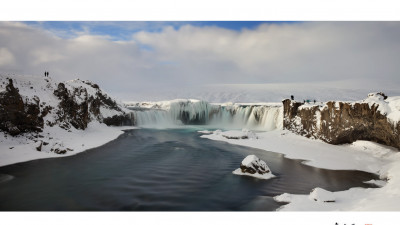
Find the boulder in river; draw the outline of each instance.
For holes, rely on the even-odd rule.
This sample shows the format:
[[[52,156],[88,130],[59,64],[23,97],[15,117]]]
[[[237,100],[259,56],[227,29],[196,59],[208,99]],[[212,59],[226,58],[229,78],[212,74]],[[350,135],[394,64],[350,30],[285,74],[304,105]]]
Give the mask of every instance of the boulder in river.
[[[254,155],[248,155],[241,163],[240,168],[239,168],[232,172],[237,175],[246,175],[251,176],[262,179],[269,179],[273,177],[274,177],[269,168],[265,162]]]

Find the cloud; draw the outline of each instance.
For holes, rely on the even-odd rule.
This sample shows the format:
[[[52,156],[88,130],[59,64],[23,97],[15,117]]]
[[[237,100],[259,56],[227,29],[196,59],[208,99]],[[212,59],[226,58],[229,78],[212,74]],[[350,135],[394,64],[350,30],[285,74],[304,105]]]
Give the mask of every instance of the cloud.
[[[10,22],[2,22],[0,26],[0,73],[43,74],[44,69],[50,71],[50,76],[63,80],[78,78],[94,80],[111,93],[119,93],[122,98],[125,93],[154,92],[161,88],[179,89],[183,87],[219,83],[252,83],[336,81],[347,79],[357,80],[368,79],[378,79],[377,86],[382,81],[400,84],[400,65],[398,61],[400,57],[400,22],[314,22],[282,24],[263,24],[253,29],[232,30],[213,26],[198,26],[187,24],[180,26],[170,26],[160,23],[153,26],[158,28],[151,31],[143,31],[142,28],[146,23],[135,24],[129,23],[133,30],[130,36],[122,40],[116,40],[111,32],[99,34],[91,33],[90,29],[66,37],[58,35],[63,29],[59,28],[56,33],[41,26]],[[115,23],[104,23],[110,30]]]
[[[8,49],[3,47],[4,48],[0,48],[0,66],[5,66],[5,67],[13,65],[15,61],[15,59],[13,55]]]

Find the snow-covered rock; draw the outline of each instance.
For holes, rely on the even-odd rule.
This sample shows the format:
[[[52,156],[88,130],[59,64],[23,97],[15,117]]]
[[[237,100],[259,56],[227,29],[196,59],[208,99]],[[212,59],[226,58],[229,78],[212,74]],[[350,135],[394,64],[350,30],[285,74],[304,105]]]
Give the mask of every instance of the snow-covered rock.
[[[242,129],[241,131],[235,130],[226,131],[221,133],[221,134],[224,138],[231,139],[257,139],[257,135],[252,131],[250,131],[246,129]]]
[[[333,192],[328,191],[318,187],[316,188],[314,188],[310,194],[309,197],[311,200],[319,202],[334,202],[336,201]]]
[[[351,143],[358,140],[368,140],[392,146],[400,149],[400,141],[399,137],[400,129],[400,96],[394,97],[388,97],[383,93],[370,93],[367,98],[361,101],[350,102],[338,101],[330,101],[323,104],[305,106],[303,102],[295,102],[288,99],[283,101],[284,114],[283,119],[283,128],[292,131],[305,137],[319,139],[331,144],[342,144]]]
[[[258,158],[257,156],[253,155],[248,155],[241,163],[240,168],[236,169],[233,173],[233,174],[240,175],[246,175],[251,176],[262,179],[269,179],[273,177],[275,177],[274,176],[265,162]]]
[[[206,134],[212,134],[213,132],[214,131],[205,130],[196,131],[199,133]]]
[[[19,75],[8,76],[0,75],[0,83],[7,90],[0,93],[0,109],[1,115],[0,130],[7,132],[14,136],[22,133],[31,132],[41,132],[45,126],[59,126],[64,129],[68,130],[72,127],[79,129],[85,129],[90,121],[96,121],[110,125],[121,125],[122,120],[128,117],[129,111],[121,103],[110,97],[96,84],[89,81],[83,81],[78,79],[64,82],[56,82],[47,77],[33,76],[17,76]]]
[[[220,135],[222,132],[222,130],[218,130],[220,129],[216,130],[212,133],[215,135]]]
[[[48,77],[36,76],[22,76],[18,75],[6,76],[0,74],[0,85],[1,89],[0,96],[0,166],[16,162],[39,158],[46,158],[43,154],[50,153],[56,155],[70,155],[88,148],[74,146],[74,140],[70,140],[71,134],[97,127],[99,134],[106,130],[111,131],[101,140],[96,140],[93,145],[83,140],[88,146],[97,146],[113,139],[122,132],[118,129],[108,129],[105,125],[132,125],[130,110],[126,109],[122,103],[111,97],[96,84],[89,81],[75,80],[59,82]],[[32,154],[27,152],[32,150]]]

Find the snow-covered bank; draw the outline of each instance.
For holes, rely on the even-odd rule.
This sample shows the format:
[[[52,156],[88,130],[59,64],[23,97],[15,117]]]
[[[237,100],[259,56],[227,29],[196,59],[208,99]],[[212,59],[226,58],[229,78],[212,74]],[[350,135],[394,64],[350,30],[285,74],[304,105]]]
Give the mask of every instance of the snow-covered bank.
[[[16,75],[8,76],[0,74],[0,166],[42,158],[58,157],[72,155],[104,144],[118,137],[122,132],[120,127],[109,127],[105,125],[119,125],[130,122],[130,110],[126,109],[122,103],[111,97],[96,84],[89,81],[83,81],[78,79],[69,81],[56,81],[49,77],[37,76],[26,76]]]
[[[298,195],[286,194],[277,199],[285,199],[289,204],[283,206],[280,210],[296,211],[345,210],[377,211],[400,210],[400,206],[398,203],[400,200],[400,154],[396,149],[382,145],[367,141],[357,141],[351,144],[341,145],[331,145],[318,140],[309,139],[292,133],[288,131],[278,130],[268,132],[257,133],[258,139],[228,139],[223,136],[223,132],[215,132],[211,134],[200,136],[211,140],[224,141],[233,144],[246,146],[284,154],[286,158],[305,160],[303,163],[314,167],[337,170],[359,170],[379,174],[381,179],[387,179],[387,184],[380,188],[352,188],[346,191],[334,192],[335,202],[317,202],[309,199],[309,195]]]
[[[49,158],[64,157],[74,155],[105,144],[117,138],[123,133],[123,130],[134,129],[138,129],[130,126],[120,127],[110,127],[104,124],[101,124],[97,122],[91,122],[85,130],[79,130],[72,128],[70,132],[58,127],[46,127],[41,135],[37,140],[32,140],[28,138],[25,135],[16,137],[9,135],[0,135],[0,144],[1,148],[0,159],[0,166],[4,166],[17,163],[38,159]],[[65,149],[73,149],[73,151],[67,151],[63,154],[55,154],[49,150],[55,146],[59,146]],[[42,148],[40,152],[37,149],[41,142],[47,145],[42,144]]]

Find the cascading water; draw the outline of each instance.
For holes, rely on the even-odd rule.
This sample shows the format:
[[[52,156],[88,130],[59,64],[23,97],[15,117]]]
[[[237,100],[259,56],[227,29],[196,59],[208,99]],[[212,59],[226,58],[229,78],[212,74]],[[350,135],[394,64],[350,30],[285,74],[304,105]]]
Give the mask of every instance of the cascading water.
[[[222,105],[211,104],[205,101],[183,100],[169,102],[168,105],[164,103],[162,107],[155,105],[151,108],[144,109],[139,107],[132,108],[135,125],[143,127],[166,128],[179,126],[187,124],[196,125],[208,125],[216,128],[235,129],[239,129],[246,128],[256,130],[262,130],[267,131],[282,128],[283,118],[282,106],[274,104],[268,105],[242,105],[238,104]]]

